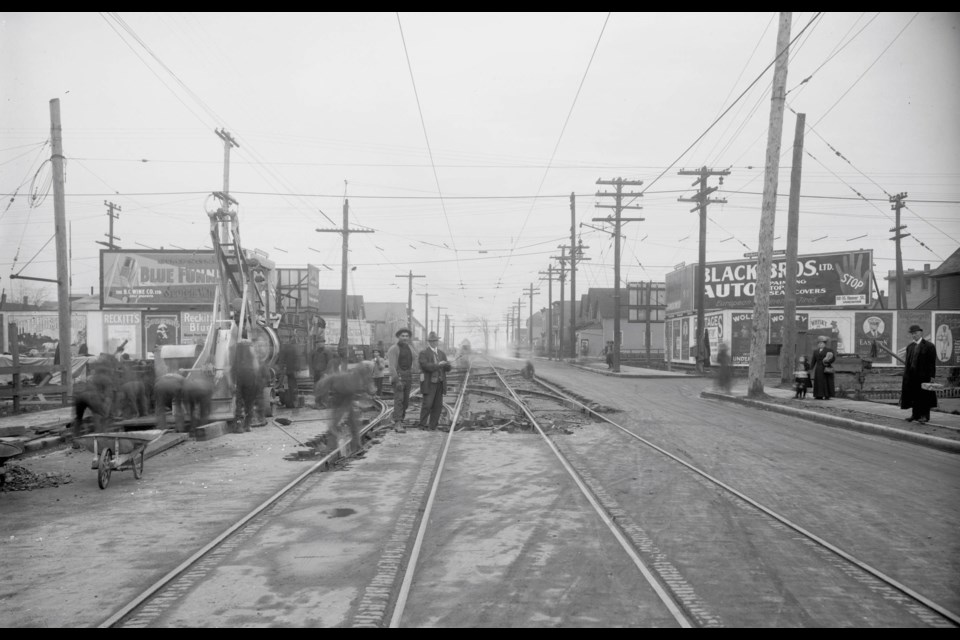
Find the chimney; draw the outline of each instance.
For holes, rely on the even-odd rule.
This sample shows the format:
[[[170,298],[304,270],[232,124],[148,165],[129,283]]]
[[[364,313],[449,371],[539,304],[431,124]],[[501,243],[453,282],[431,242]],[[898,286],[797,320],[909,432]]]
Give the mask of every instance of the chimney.
[[[28,297],[29,296],[25,295],[23,297],[23,304],[24,306],[28,305]]]
[[[930,270],[930,264],[928,263],[926,264],[924,264],[924,272],[929,272]]]

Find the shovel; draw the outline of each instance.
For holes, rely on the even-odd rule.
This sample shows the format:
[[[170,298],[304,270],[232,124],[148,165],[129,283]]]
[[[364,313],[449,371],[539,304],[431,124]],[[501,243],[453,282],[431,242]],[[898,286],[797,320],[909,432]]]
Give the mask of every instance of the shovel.
[[[279,421],[284,421],[285,424],[290,424],[291,421],[285,418],[277,418],[271,419],[271,423],[292,439],[299,445],[309,450],[310,451],[298,451],[297,453],[299,457],[310,456],[315,456],[318,452],[315,448],[303,443],[278,424]]]

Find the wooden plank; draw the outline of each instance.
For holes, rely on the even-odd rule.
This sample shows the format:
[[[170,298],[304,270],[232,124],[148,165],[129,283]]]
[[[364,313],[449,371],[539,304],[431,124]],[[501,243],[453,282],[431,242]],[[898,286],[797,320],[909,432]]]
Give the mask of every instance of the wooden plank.
[[[0,374],[22,374],[45,373],[61,372],[65,370],[64,365],[30,365],[8,366],[0,366]]]
[[[39,395],[67,393],[67,385],[48,385],[50,386],[30,387],[21,387],[18,393],[15,393],[15,389],[11,387],[0,387],[0,398],[11,398],[17,396],[20,398],[26,398]]]

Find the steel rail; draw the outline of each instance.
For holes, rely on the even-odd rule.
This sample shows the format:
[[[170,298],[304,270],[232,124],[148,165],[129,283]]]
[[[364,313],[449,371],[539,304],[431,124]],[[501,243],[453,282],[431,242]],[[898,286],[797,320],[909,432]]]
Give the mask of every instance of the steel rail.
[[[394,605],[389,624],[389,628],[398,628],[406,605],[429,519],[438,489],[445,462],[455,431],[456,422],[463,404],[470,373],[468,369],[460,388],[444,446],[437,462],[431,487],[418,528],[414,544],[407,562],[400,588]]]
[[[516,393],[506,382],[494,366],[493,368],[503,385],[513,397],[523,412],[568,473],[599,516],[641,573],[680,626],[684,628],[690,628],[694,626],[690,620],[666,591],[637,553],[633,545],[626,537],[610,516],[590,489],[586,485],[582,478],[543,430],[536,419]]]

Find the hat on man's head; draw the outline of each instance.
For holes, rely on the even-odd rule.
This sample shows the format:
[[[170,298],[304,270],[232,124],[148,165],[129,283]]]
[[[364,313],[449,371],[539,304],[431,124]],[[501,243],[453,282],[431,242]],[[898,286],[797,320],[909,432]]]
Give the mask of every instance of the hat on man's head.
[[[912,333],[916,331],[923,332],[923,331],[922,327],[916,324],[914,324],[909,327],[908,333]]]
[[[403,327],[405,328],[401,328],[395,333],[395,337],[400,337],[402,333],[405,333],[409,335],[412,335],[410,330],[411,329]]]
[[[430,341],[438,341],[439,337],[435,331],[431,331],[428,336],[427,340]]]
[[[821,335],[817,337],[818,342],[823,342],[827,343],[829,342],[829,338],[825,335]]]
[[[872,325],[879,325],[881,321],[879,318],[874,316],[875,317],[872,317],[868,318],[867,322]]]

